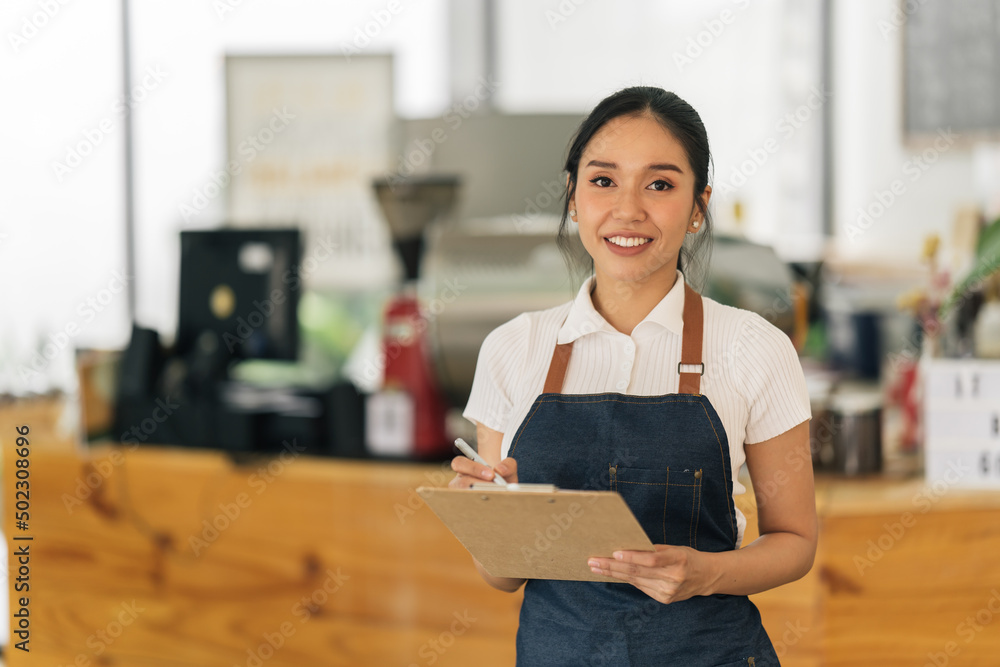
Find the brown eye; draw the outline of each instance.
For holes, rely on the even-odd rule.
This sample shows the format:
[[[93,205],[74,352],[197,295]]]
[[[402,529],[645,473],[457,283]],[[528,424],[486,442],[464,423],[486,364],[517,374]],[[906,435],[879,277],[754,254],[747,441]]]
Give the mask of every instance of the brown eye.
[[[674,188],[671,184],[663,180],[656,180],[648,187],[656,191],[664,191]]]
[[[609,187],[613,184],[611,180],[607,177],[601,176],[590,180],[591,183],[600,187],[604,188]]]

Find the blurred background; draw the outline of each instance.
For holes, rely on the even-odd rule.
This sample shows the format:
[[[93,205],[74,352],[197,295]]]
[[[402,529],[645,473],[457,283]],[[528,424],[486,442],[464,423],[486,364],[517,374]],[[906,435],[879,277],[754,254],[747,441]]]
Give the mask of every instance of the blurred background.
[[[416,486],[445,484],[455,436],[475,442],[474,427],[462,419],[480,346],[489,330],[523,312],[571,300],[584,276],[569,270],[555,243],[565,179],[561,167],[575,127],[601,98],[626,85],[653,85],[675,91],[700,111],[713,153],[712,254],[687,277],[711,298],[760,313],[786,332],[799,352],[813,401],[811,453],[824,521],[820,555],[809,579],[760,598],[766,624],[786,664],[946,664],[968,664],[998,647],[979,631],[955,629],[968,616],[984,629],[1000,609],[1000,574],[985,555],[1000,539],[995,529],[945,537],[961,556],[933,552],[931,536],[961,526],[1000,525],[1000,105],[1000,3],[996,0],[542,0],[291,0],[111,1],[18,0],[0,7],[0,83],[7,92],[0,127],[0,282],[6,310],[0,328],[0,441],[4,448],[4,532],[34,532],[36,593],[32,600],[32,659],[97,664],[463,664],[486,651],[511,664],[518,598],[482,590],[462,548],[415,495]],[[30,426],[33,486],[30,528],[15,525],[17,427]],[[913,610],[916,570],[947,600]],[[4,658],[28,665],[28,655],[15,617]],[[904,623],[880,627],[906,610],[924,638],[914,644]],[[137,598],[150,612],[118,611]],[[878,566],[881,589],[863,575]],[[20,605],[10,576],[12,615]]]

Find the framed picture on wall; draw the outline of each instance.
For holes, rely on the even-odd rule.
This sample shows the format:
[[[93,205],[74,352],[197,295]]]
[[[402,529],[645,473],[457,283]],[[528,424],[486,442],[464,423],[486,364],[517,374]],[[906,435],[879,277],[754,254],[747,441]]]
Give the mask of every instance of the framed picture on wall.
[[[349,58],[339,55],[227,55],[225,64],[227,161],[226,170],[229,177],[228,219],[234,227],[293,225],[301,227],[304,239],[302,273],[305,286],[344,289],[389,283],[395,270],[387,231],[372,190],[372,178],[389,173],[397,125],[392,94],[393,61],[391,55],[355,55]]]

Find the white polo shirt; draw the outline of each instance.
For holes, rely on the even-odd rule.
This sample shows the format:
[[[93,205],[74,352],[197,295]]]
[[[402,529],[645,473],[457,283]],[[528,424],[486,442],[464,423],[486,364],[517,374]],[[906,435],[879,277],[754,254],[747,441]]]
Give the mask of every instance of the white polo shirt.
[[[561,391],[569,395],[614,392],[632,395],[664,395],[679,391],[678,363],[681,357],[684,287],[684,276],[679,270],[673,288],[628,335],[615,330],[595,309],[590,297],[593,275],[583,283],[574,301],[543,311],[527,312],[501,325],[488,335],[480,349],[471,395],[463,417],[503,433],[501,457],[507,456],[513,437],[542,389],[555,343],[575,342]],[[704,323],[703,359],[705,366],[700,388],[718,413],[728,437],[735,497],[746,492],[737,475],[745,460],[744,445],[768,440],[811,418],[810,400],[801,364],[788,336],[760,315],[703,297]],[[737,546],[741,544],[747,519],[737,510],[738,533]]]

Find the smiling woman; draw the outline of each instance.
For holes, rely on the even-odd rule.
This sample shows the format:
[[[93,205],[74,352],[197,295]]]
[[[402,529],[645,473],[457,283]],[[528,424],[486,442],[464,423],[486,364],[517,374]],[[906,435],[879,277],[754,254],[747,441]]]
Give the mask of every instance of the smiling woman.
[[[593,261],[596,278],[593,298],[595,307],[616,328],[630,331],[673,286],[676,272],[680,267],[680,249],[687,234],[696,232],[704,219],[711,187],[697,182],[683,146],[651,113],[617,116],[599,129],[583,150],[576,178],[571,178],[568,202],[571,218],[578,223],[581,241]],[[632,301],[626,315],[608,311],[619,301],[608,292],[618,283],[633,283],[656,288],[643,290],[646,303]]]
[[[508,482],[547,483],[566,489],[605,489],[619,492],[656,546],[653,552],[622,551],[588,559],[590,570],[607,577],[607,582],[527,580],[517,639],[518,665],[579,665],[600,655],[602,665],[776,665],[779,661],[749,595],[801,578],[813,565],[817,533],[812,469],[796,463],[808,459],[809,395],[795,350],[787,336],[758,315],[704,298],[686,282],[687,238],[710,239],[709,139],[698,114],[678,96],[654,87],[628,88],[603,100],[582,124],[567,153],[567,189],[559,237],[565,241],[571,218],[594,267],[574,301],[545,311],[525,313],[494,330],[483,343],[465,416],[477,425],[479,452],[488,465],[457,456],[453,488],[501,474]],[[734,496],[745,492],[737,473],[745,461],[753,480],[785,479],[780,489],[757,493],[759,538],[740,549],[746,519],[735,507]],[[500,590],[516,591],[525,581],[495,577],[475,563],[486,581]]]
[[[594,189],[613,189],[618,198],[617,206],[629,206],[629,201],[620,199],[629,187],[642,191],[655,206],[654,223],[668,218],[674,221],[686,217],[693,235],[686,239],[684,235],[670,237],[678,248],[669,248],[662,242],[648,257],[644,270],[650,274],[657,268],[663,269],[673,256],[678,271],[694,267],[696,257],[705,256],[701,263],[706,265],[711,246],[711,218],[708,207],[711,189],[708,183],[711,158],[707,135],[698,113],[675,94],[648,87],[625,89],[601,102],[582,124],[570,145],[565,166],[567,174],[567,195],[557,239],[564,255],[573,263],[567,220],[581,222],[578,209],[589,212],[581,219],[585,223],[593,219],[589,206],[610,206],[612,192],[600,198]],[[634,229],[626,229],[616,241],[619,248],[640,244],[644,238]],[[625,155],[631,162],[618,163],[614,155]],[[596,260],[593,249],[585,245],[591,260]],[[586,245],[589,240],[581,227],[581,238]],[[693,234],[700,226],[705,230],[703,234]],[[633,180],[623,182],[626,176]]]

